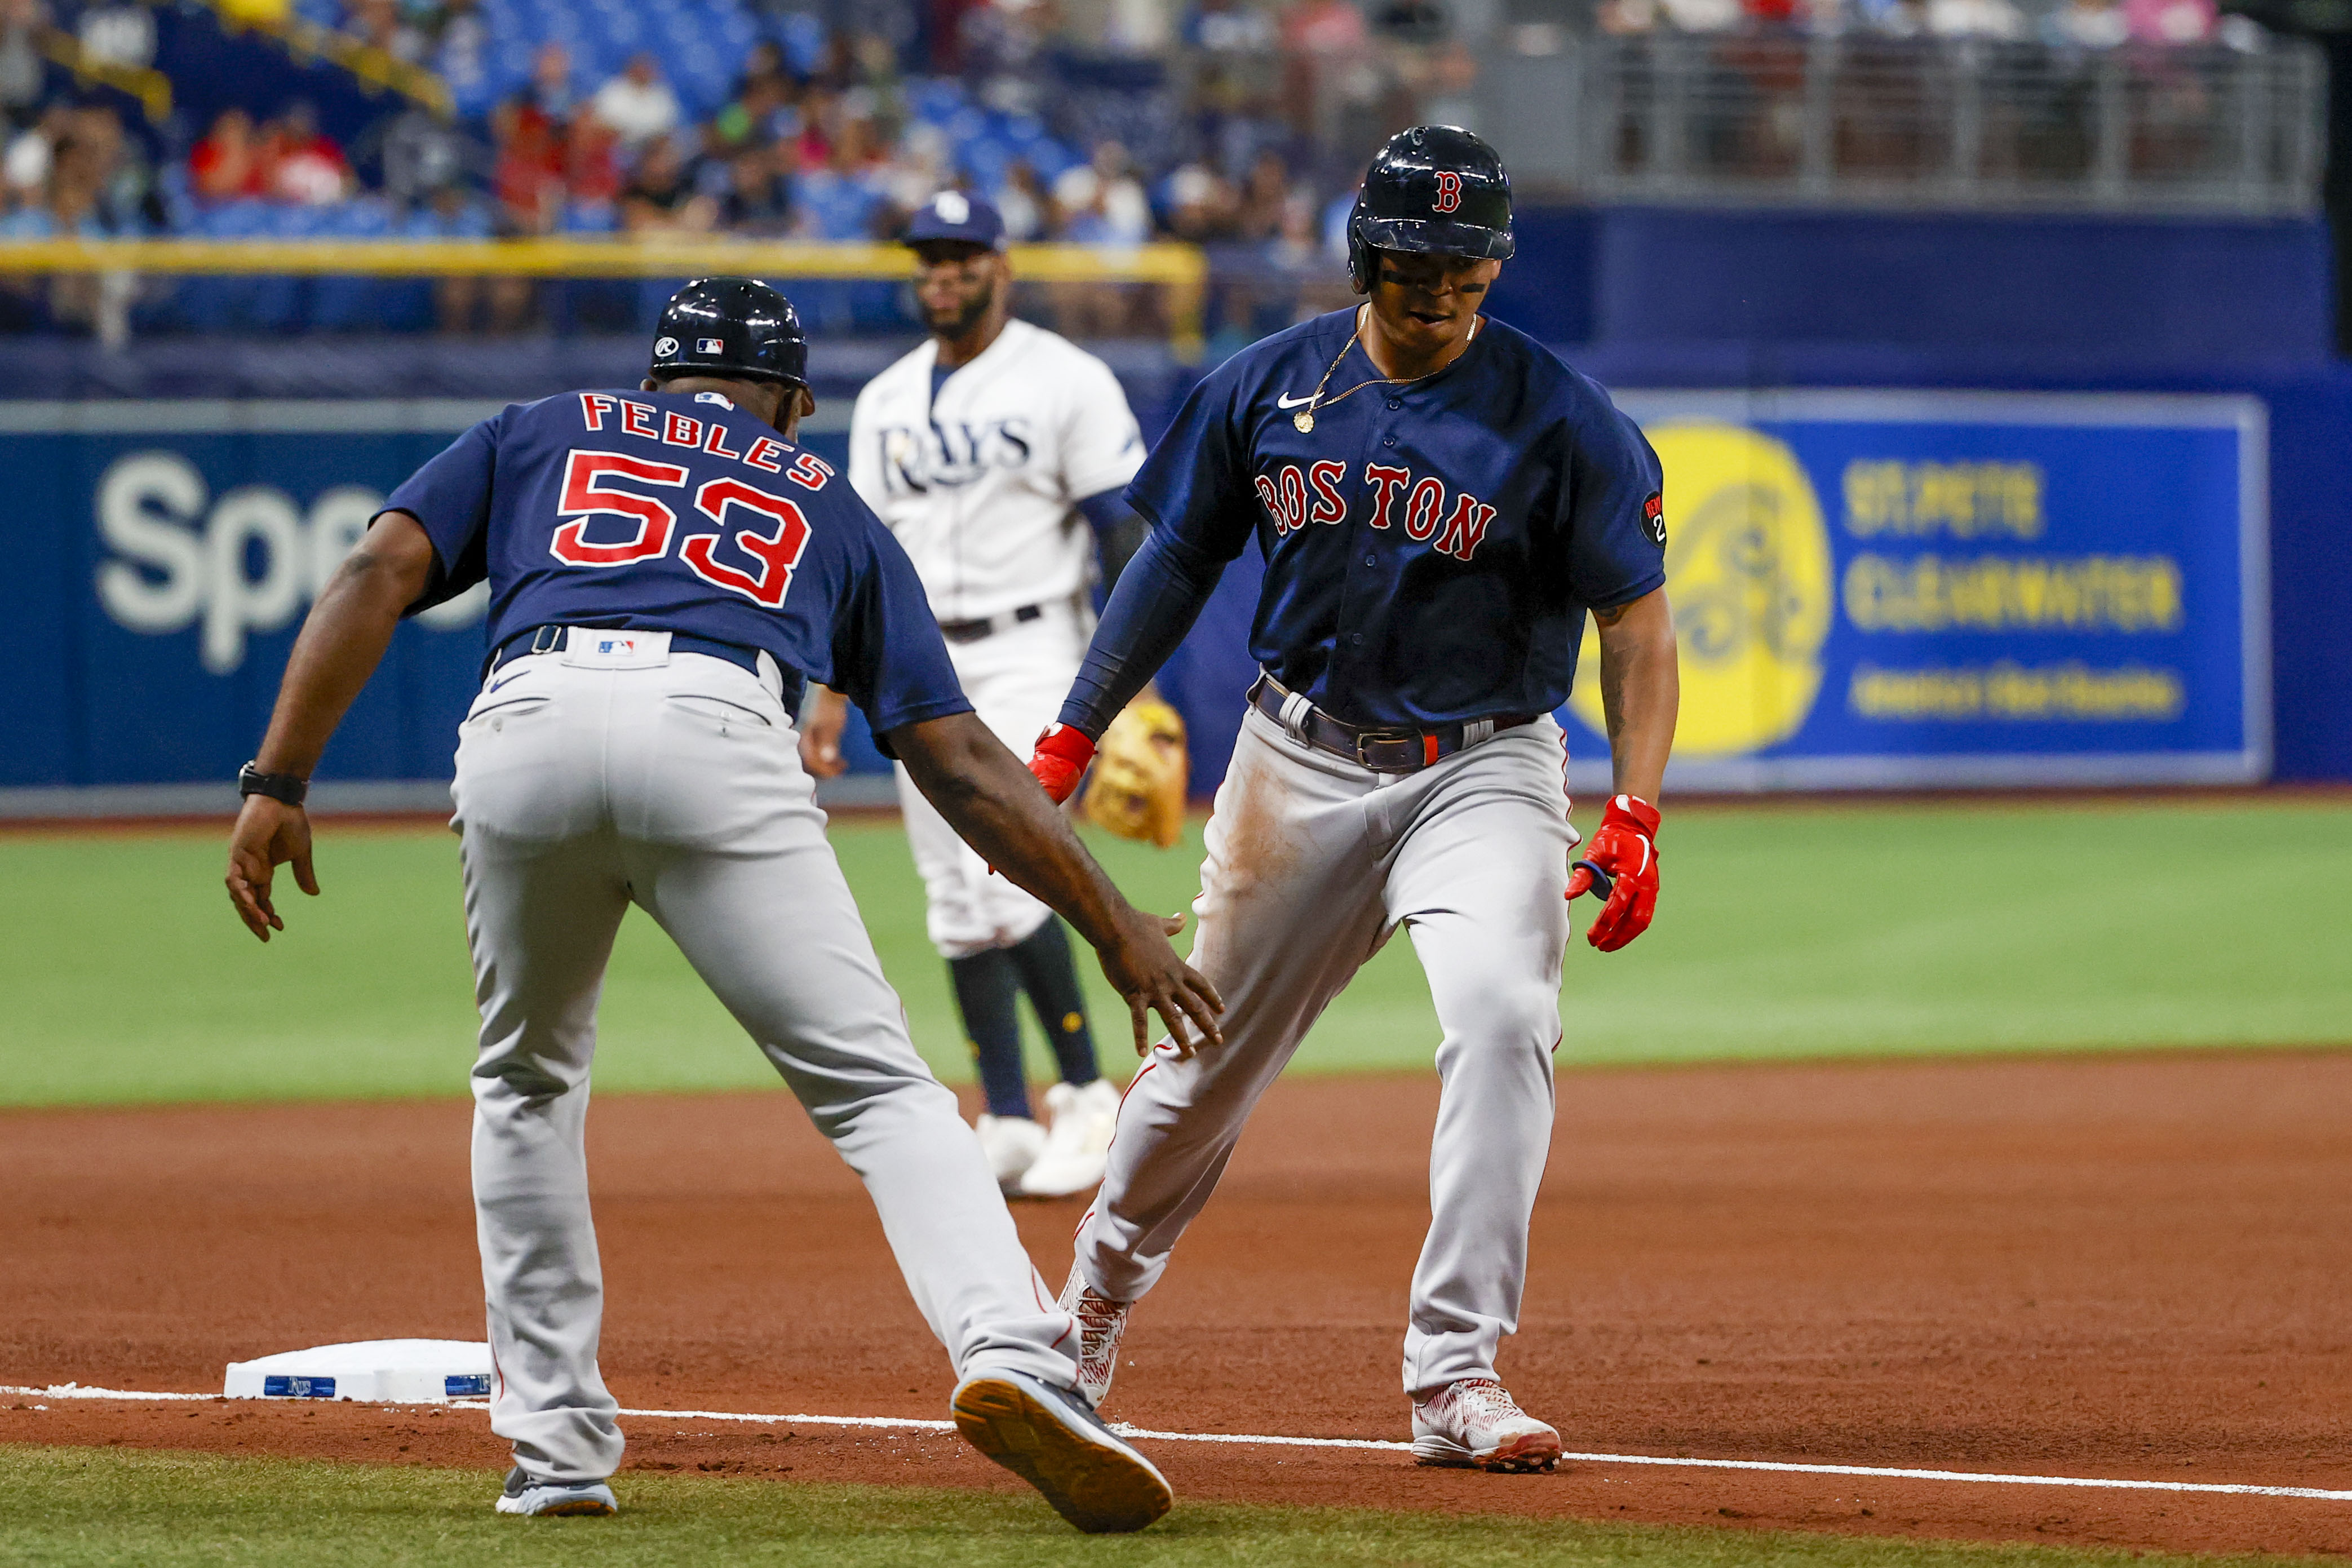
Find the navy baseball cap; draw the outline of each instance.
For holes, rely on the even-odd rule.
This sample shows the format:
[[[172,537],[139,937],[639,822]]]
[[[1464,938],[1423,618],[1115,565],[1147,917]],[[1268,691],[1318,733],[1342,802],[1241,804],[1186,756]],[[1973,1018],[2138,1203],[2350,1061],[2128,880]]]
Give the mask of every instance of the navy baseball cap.
[[[934,241],[959,241],[1000,250],[1006,247],[1005,226],[1000,212],[984,198],[950,189],[939,194],[914,213],[902,242],[909,246]]]

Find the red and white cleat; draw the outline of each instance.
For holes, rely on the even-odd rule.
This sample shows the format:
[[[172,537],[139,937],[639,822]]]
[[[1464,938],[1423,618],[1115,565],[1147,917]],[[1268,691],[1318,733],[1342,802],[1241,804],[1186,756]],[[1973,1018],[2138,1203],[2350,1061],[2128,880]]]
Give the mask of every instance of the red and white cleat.
[[[1488,1379],[1468,1379],[1451,1384],[1425,1402],[1415,1402],[1412,1411],[1413,1455],[1420,1465],[1476,1468],[1491,1471],[1549,1471],[1558,1462],[1562,1452],[1559,1436],[1553,1427],[1525,1414],[1500,1383]]]
[[[1057,1305],[1076,1318],[1079,1329],[1078,1392],[1093,1405],[1098,1408],[1109,1391],[1117,1369],[1118,1346],[1132,1303],[1114,1301],[1087,1284],[1075,1263]]]

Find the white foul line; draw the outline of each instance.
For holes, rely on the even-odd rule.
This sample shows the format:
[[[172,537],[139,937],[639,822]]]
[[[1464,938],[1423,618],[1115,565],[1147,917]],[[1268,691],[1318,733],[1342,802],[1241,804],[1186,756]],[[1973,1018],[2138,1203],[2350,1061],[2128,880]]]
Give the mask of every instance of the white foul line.
[[[2258,1496],[2352,1502],[2352,1489],[2115,1479],[2055,1477],[1919,1468],[1580,1452],[1565,1452],[1562,1462],[1681,1468],[1988,1484],[2145,1490],[2175,1493]],[[631,1417],[775,1425],[815,1426],[945,1433],[954,1430],[953,1422],[931,1419],[622,1408],[616,1414]],[[1112,1428],[1123,1436],[1150,1441],[1192,1442],[1377,1451],[1410,1451],[1411,1444],[1386,1440],[1152,1431],[1115,1422]],[[68,1384],[45,1387],[0,1385],[0,1394],[32,1395],[61,1400],[214,1401],[223,1396],[206,1394],[127,1392]],[[444,1407],[488,1409],[485,1401],[450,1401]]]

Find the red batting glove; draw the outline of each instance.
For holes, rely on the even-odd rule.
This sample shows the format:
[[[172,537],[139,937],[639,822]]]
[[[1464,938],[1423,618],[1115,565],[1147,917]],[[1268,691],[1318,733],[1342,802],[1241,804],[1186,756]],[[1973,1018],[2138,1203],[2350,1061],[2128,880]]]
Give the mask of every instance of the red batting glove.
[[[1096,752],[1095,742],[1075,728],[1055,722],[1041,733],[1028,767],[1056,805],[1066,803],[1075,792]]]
[[[1636,797],[1620,794],[1612,799],[1598,827],[1580,856],[1610,874],[1615,882],[1603,910],[1587,931],[1588,942],[1601,952],[1613,952],[1630,943],[1650,925],[1660,882],[1655,837],[1661,819],[1658,809]],[[1571,869],[1565,896],[1571,901],[1591,889],[1594,880],[1591,871],[1580,866]]]

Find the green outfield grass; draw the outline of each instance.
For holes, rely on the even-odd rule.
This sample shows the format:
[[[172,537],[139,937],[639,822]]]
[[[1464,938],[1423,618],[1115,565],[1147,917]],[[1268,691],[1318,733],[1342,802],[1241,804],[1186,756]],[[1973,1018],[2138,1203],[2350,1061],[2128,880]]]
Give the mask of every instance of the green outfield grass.
[[[2351,805],[2289,800],[2273,803],[1696,807],[1670,814],[1663,842],[1665,892],[1652,932],[1614,956],[1571,943],[1564,994],[1563,1064],[2116,1047],[2352,1043]],[[453,837],[440,830],[320,827],[321,900],[280,893],[290,929],[265,949],[242,931],[220,888],[221,831],[0,836],[0,879],[18,913],[0,954],[0,1104],[462,1093],[474,1028]],[[605,991],[598,1084],[607,1089],[680,1089],[773,1084],[773,1076],[649,921],[631,914]],[[921,1047],[949,1078],[969,1077],[941,963],[924,941],[919,889],[895,824],[851,820],[834,837]],[[1417,1066],[1430,1061],[1437,1029],[1409,942],[1392,942],[1324,1017],[1298,1059],[1306,1071]],[[1095,836],[1095,849],[1138,903],[1170,911],[1186,906],[1196,885],[1199,827],[1170,854]],[[1123,1074],[1129,1062],[1125,1013],[1088,962],[1107,1058]]]
[[[1055,1568],[1064,1564],[1132,1564],[1168,1568],[1252,1568],[1256,1565],[1640,1565],[1643,1568],[2187,1568],[2256,1561],[1784,1533],[1538,1522],[1504,1518],[1186,1504],[1148,1532],[1129,1537],[1081,1537],[1031,1497],[628,1473],[618,1481],[625,1511],[607,1520],[516,1520],[490,1513],[496,1477],[482,1471],[364,1467],[136,1450],[0,1447],[0,1563],[76,1568],[184,1564],[291,1565],[496,1564],[502,1568],[788,1563],[801,1568],[954,1563],[955,1568]]]

